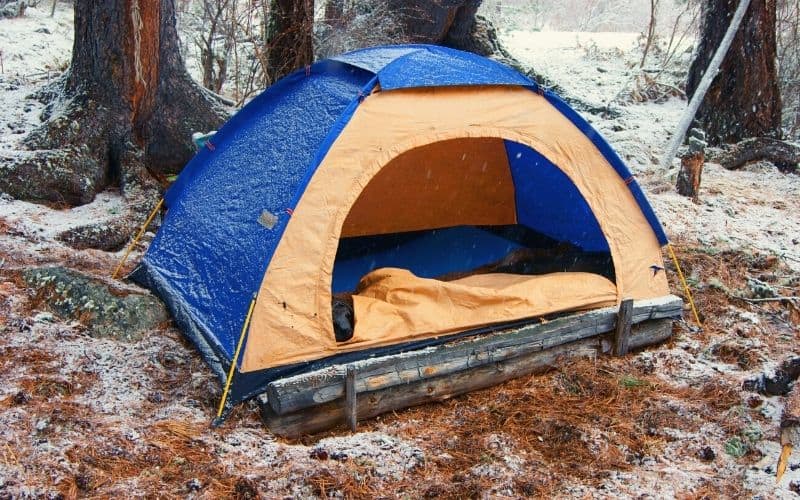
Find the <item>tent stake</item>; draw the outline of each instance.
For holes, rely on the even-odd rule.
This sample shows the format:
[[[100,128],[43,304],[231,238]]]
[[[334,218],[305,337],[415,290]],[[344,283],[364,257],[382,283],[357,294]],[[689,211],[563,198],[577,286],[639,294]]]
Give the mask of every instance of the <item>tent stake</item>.
[[[256,300],[255,294],[251,300],[245,320],[243,324],[239,339],[230,366],[228,374],[219,405],[217,413],[217,419],[221,418],[225,405],[232,380],[243,342],[252,314]]]
[[[122,268],[129,255],[144,233],[151,222],[162,206],[164,202],[163,198],[161,198],[151,212],[135,237],[129,245],[123,257],[115,269],[112,275],[112,279],[116,279],[119,272]]]

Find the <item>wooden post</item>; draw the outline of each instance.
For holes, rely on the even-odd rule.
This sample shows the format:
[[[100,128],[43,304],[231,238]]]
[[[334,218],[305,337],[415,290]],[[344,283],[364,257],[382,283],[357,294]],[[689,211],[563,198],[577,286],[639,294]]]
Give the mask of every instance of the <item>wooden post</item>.
[[[794,447],[800,446],[800,383],[795,382],[793,389],[787,396],[780,426],[780,438],[782,449],[777,470],[777,481],[779,482],[787,467],[789,458]]]
[[[348,366],[346,371],[345,382],[345,397],[346,401],[345,406],[345,414],[346,420],[351,432],[355,432],[357,425],[357,394],[355,385],[356,375],[356,369],[352,366]]]
[[[678,193],[684,196],[692,198],[692,202],[699,203],[699,194],[701,181],[702,171],[705,161],[705,149],[707,145],[705,135],[703,131],[697,128],[690,130],[688,140],[689,148],[688,152],[681,157],[681,167],[677,177],[676,188]]]
[[[622,356],[628,354],[633,312],[633,299],[624,299],[620,304],[614,336],[613,354],[616,356]]]
[[[683,196],[690,197],[695,203],[699,203],[699,192],[701,180],[702,170],[705,160],[704,151],[693,152],[681,157],[681,167],[677,179],[676,186],[677,192]]]

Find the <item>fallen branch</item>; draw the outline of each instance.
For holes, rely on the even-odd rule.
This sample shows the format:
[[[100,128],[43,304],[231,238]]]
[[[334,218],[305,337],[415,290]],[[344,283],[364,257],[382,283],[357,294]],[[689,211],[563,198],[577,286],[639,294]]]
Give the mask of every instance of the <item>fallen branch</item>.
[[[759,137],[744,140],[736,144],[727,146],[720,152],[713,154],[709,153],[709,161],[714,161],[729,170],[736,170],[751,162],[762,160],[770,161],[782,172],[800,173],[798,166],[800,162],[800,147],[791,143],[766,137]]]
[[[774,297],[752,298],[745,297],[732,294],[728,294],[732,298],[737,299],[751,303],[772,302],[776,302],[791,301],[800,300],[800,296],[778,296]]]

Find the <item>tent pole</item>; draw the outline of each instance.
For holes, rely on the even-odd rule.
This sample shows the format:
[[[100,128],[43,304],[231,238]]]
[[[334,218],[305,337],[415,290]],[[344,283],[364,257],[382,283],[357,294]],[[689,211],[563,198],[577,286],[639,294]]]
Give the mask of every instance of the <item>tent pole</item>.
[[[740,0],[738,7],[724,36],[691,100],[687,109],[680,121],[677,129],[670,142],[660,163],[660,168],[665,170],[670,166],[685,135],[711,84],[718,72],[719,68],[727,53],[749,5],[751,0]]]
[[[217,413],[217,419],[221,418],[225,405],[236,366],[244,339],[252,314],[256,300],[256,296],[255,293],[251,300],[245,320],[243,324],[239,339],[230,366],[228,374],[219,405]]]
[[[119,272],[122,268],[128,257],[136,244],[140,239],[164,203],[164,199],[161,198],[151,212],[135,237],[127,248],[123,257],[115,269],[112,275],[112,279],[116,279]]]
[[[696,324],[700,327],[702,326],[691,292],[671,243],[667,243],[667,248],[675,266],[678,275],[685,292],[687,298],[691,307]]]

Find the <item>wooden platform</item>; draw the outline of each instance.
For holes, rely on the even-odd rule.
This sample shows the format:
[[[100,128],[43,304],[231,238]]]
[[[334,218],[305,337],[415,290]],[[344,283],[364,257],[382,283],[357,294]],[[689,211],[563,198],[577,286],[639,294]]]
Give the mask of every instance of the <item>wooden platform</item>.
[[[557,367],[569,358],[598,356],[605,353],[624,355],[628,350],[662,342],[670,336],[674,319],[681,317],[683,303],[678,297],[670,295],[655,299],[623,302],[619,308],[605,308],[563,316],[546,322],[537,321],[522,327],[466,338],[436,346],[383,357],[376,357],[331,367],[275,381],[269,384],[266,393],[259,398],[264,421],[273,434],[289,437],[311,434],[346,423],[354,430],[357,421],[374,417],[382,413],[451,397],[492,386],[513,378]]]

